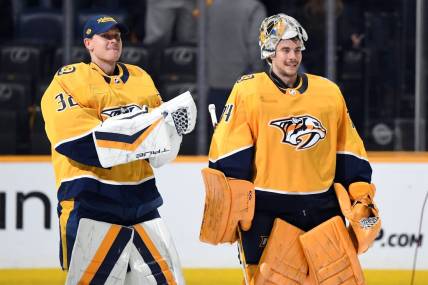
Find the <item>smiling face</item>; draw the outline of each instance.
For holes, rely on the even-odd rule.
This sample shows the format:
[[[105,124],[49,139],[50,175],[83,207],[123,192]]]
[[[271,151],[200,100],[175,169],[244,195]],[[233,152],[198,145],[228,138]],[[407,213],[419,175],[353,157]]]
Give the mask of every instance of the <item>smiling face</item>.
[[[296,39],[290,39],[282,40],[278,43],[276,47],[276,51],[274,56],[270,57],[272,62],[272,69],[275,74],[282,78],[287,78],[292,79],[297,77],[297,73],[302,59],[302,44],[300,40],[295,38]]]
[[[121,33],[118,28],[115,27],[102,34],[95,34],[92,38],[88,38],[84,40],[85,47],[89,50],[91,56],[91,60],[99,65],[99,63],[115,64],[119,59],[121,55],[122,49]]]

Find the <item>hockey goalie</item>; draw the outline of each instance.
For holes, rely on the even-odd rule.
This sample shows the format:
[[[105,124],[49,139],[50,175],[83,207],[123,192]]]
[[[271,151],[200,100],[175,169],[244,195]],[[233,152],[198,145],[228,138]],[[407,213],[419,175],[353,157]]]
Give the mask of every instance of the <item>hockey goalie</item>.
[[[345,285],[361,285],[366,283],[357,255],[363,253],[371,246],[381,227],[378,209],[374,202],[375,187],[371,180],[372,171],[363,143],[352,122],[343,97],[337,85],[325,78],[298,71],[308,36],[304,28],[293,18],[283,13],[266,18],[261,24],[259,41],[262,59],[266,60],[270,68],[267,72],[246,75],[236,82],[226,103],[223,114],[214,131],[209,152],[209,167],[201,170],[205,186],[205,205],[200,234],[201,241],[215,245],[221,243],[238,243],[240,261],[243,266],[245,284],[267,285],[302,284]]]

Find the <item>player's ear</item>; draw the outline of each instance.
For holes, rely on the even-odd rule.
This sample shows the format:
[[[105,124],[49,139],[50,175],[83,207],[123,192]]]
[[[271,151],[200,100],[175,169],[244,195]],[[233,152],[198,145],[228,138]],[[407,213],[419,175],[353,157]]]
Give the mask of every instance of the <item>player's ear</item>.
[[[86,38],[83,40],[85,48],[89,50],[89,51],[93,51],[92,43],[91,39],[87,38]]]

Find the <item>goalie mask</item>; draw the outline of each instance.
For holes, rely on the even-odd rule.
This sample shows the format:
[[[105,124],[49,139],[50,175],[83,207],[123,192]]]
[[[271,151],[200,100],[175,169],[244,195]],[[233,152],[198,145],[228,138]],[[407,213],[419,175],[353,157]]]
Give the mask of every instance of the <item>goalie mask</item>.
[[[305,30],[300,24],[299,22],[292,17],[284,14],[277,14],[264,19],[260,27],[259,44],[261,51],[261,58],[266,59],[274,55],[277,44],[283,39],[291,39],[295,37],[298,37],[302,44],[301,50],[305,50],[304,42],[309,38]]]

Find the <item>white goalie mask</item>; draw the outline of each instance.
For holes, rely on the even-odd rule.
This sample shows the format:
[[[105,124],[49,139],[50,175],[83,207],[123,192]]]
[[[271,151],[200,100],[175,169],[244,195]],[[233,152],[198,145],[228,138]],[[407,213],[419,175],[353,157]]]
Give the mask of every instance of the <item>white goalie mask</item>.
[[[301,50],[305,50],[304,41],[308,40],[308,36],[305,30],[296,19],[287,15],[283,14],[277,14],[264,19],[260,27],[259,44],[261,51],[261,58],[266,59],[276,54],[275,53],[276,47],[280,40],[285,39],[291,39],[295,37],[299,38],[302,44]]]

